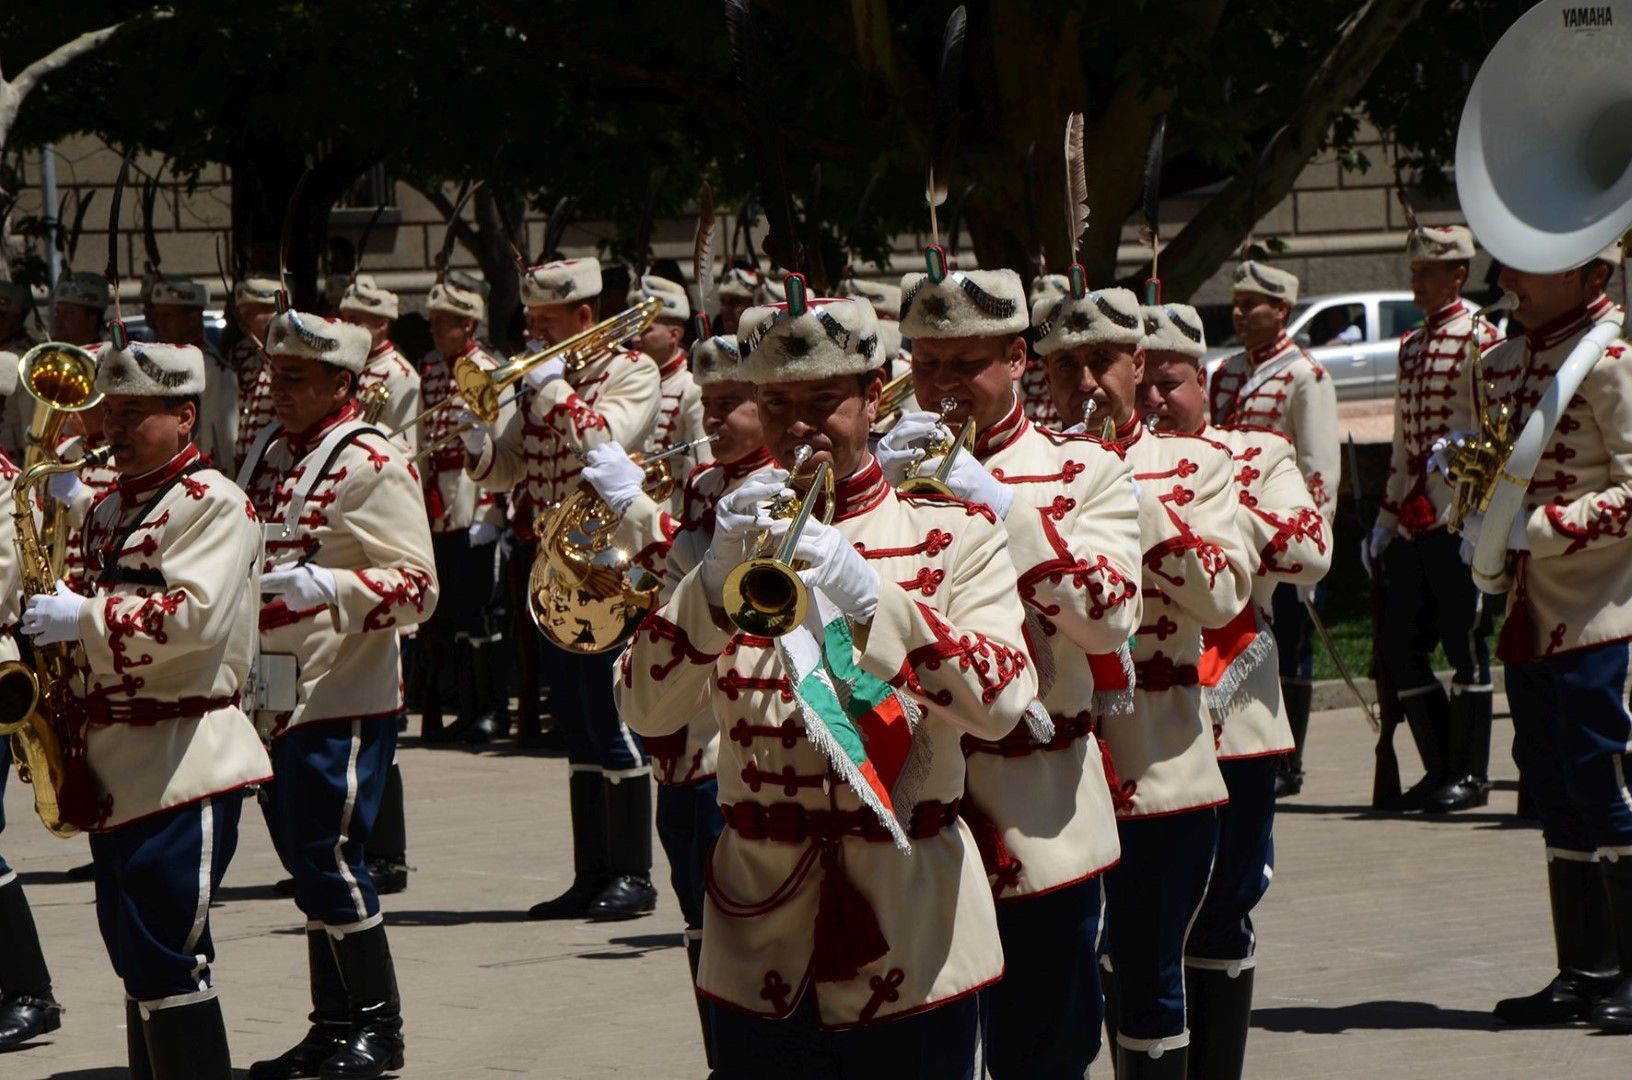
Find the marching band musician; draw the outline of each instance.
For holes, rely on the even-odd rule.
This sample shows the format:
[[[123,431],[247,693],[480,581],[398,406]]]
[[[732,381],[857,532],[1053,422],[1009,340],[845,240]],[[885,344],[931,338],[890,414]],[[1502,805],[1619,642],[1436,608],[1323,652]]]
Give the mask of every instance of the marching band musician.
[[[223,357],[208,340],[205,331],[204,314],[209,301],[209,287],[202,282],[175,276],[164,276],[152,281],[146,292],[146,310],[150,312],[150,324],[157,342],[198,347],[205,359],[206,386],[194,441],[200,451],[224,470],[232,469],[236,428],[236,396],[232,373]]]
[[[1340,463],[1335,385],[1320,365],[1284,332],[1300,287],[1297,277],[1283,269],[1250,259],[1242,262],[1234,273],[1232,317],[1236,336],[1245,350],[1224,359],[1212,377],[1208,407],[1212,424],[1225,427],[1244,425],[1267,427],[1286,435],[1294,444],[1299,469],[1313,498],[1330,526],[1335,514]],[[1324,607],[1324,590],[1317,586],[1280,585],[1275,592],[1273,624],[1281,670],[1282,693],[1295,743],[1294,752],[1284,758],[1276,797],[1298,794],[1304,780],[1302,759],[1312,700],[1313,628],[1306,600],[1317,612]]]
[[[385,429],[396,431],[421,411],[421,374],[390,340],[392,324],[399,316],[399,299],[396,293],[379,287],[371,275],[359,274],[347,284],[338,306],[338,318],[369,331],[372,343],[367,364],[358,382],[359,392],[377,386],[383,389],[384,399],[376,422]],[[411,456],[418,448],[418,427],[408,427],[397,437]]]
[[[270,321],[277,311],[277,295],[281,287],[276,279],[251,276],[238,281],[233,290],[234,313],[241,335],[228,352],[228,362],[235,376],[236,399],[233,413],[235,426],[233,468],[239,470],[261,431],[274,419],[270,390],[271,371],[263,352]]]
[[[1095,949],[1099,934],[1101,874],[1118,859],[1117,826],[1091,716],[1095,683],[1082,654],[1115,653],[1140,622],[1138,507],[1127,462],[1088,437],[1053,434],[1032,426],[1015,391],[1028,359],[1029,316],[1020,279],[1012,270],[906,275],[900,288],[910,302],[902,325],[914,342],[913,385],[919,402],[956,403],[947,413],[906,412],[876,448],[887,481],[897,487],[913,468],[924,474],[945,458],[923,461],[922,441],[936,433],[950,445],[947,428],[974,422],[977,434],[972,451],[960,450],[947,479],[956,496],[989,509],[1005,524],[1033,655],[1040,655],[1041,711],[1000,739],[963,736],[968,783],[962,807],[982,852],[996,905],[1005,962],[1004,979],[990,990],[986,1061],[995,1078],[1082,1076],[1098,1052],[1103,1008]]]
[[[294,879],[296,903],[307,918],[306,938],[313,1007],[311,1028],[303,1041],[279,1057],[251,1067],[255,1080],[310,1076],[375,1077],[403,1065],[402,1021],[396,981],[378,898],[364,855],[393,757],[400,700],[398,629],[421,623],[437,602],[438,584],[418,479],[394,444],[358,419],[354,391],[371,349],[370,335],[360,327],[290,310],[270,322],[266,347],[277,423],[261,433],[240,474],[266,528],[260,621],[261,676],[268,689],[258,719],[271,741],[274,778],[262,806],[279,857]]]
[[[1425,768],[1425,776],[1402,797],[1399,808],[1450,812],[1487,804],[1493,692],[1489,664],[1490,609],[1459,556],[1460,538],[1444,526],[1456,499],[1451,483],[1429,464],[1436,443],[1451,433],[1475,427],[1470,350],[1482,352],[1496,340],[1496,330],[1460,297],[1475,250],[1473,233],[1465,227],[1417,228],[1408,234],[1406,249],[1414,301],[1428,316],[1424,326],[1406,336],[1400,344],[1392,451],[1384,495],[1361,555],[1367,569],[1386,568],[1387,594],[1381,636],[1392,682]],[[1450,698],[1430,668],[1434,643],[1441,644],[1454,669]]]
[[[642,449],[649,455],[683,443],[688,444],[704,438],[703,413],[699,388],[688,365],[687,353],[683,346],[686,325],[691,316],[689,298],[683,285],[652,274],[645,274],[627,294],[628,305],[633,306],[648,298],[656,298],[663,307],[650,328],[636,340],[636,345],[656,362],[659,368],[661,400],[657,417]],[[712,452],[705,443],[677,456],[670,462],[676,476],[689,476],[694,466],[712,459]],[[683,489],[677,484],[670,511],[680,513]]]
[[[1049,387],[1045,362],[1033,350],[1019,385],[1019,394],[1028,418],[1034,426],[1051,430],[1078,430],[1093,434],[1099,434],[1098,426],[1090,432],[1084,417],[1078,416],[1064,421],[1056,410]],[[1060,273],[1040,274],[1032,280],[1028,292],[1028,311],[1035,308],[1040,299],[1057,299],[1069,294],[1070,286],[1066,277]]]
[[[719,311],[714,321],[720,333],[728,336],[737,334],[740,317],[754,302],[763,279],[762,273],[755,268],[743,266],[728,266],[722,273],[719,279],[718,291]]]
[[[107,347],[99,364],[96,387],[107,396],[105,432],[116,449],[117,485],[95,505],[77,537],[92,575],[89,598],[67,588],[31,597],[20,628],[38,644],[72,643],[83,675],[84,756],[98,787],[95,822],[89,822],[99,920],[106,948],[128,994],[126,1019],[131,1075],[166,1078],[231,1077],[226,1031],[208,967],[214,956],[206,912],[234,853],[244,787],[268,779],[270,763],[240,701],[255,645],[258,526],[244,493],[209,463],[191,440],[207,384],[204,357],[195,346],[133,344]]]
[[[59,279],[53,291],[54,314],[51,339],[85,347],[94,346],[102,340],[105,313],[112,301],[112,294],[107,281],[102,275],[81,271],[68,274]]]
[[[1115,427],[1106,446],[1129,461],[1138,484],[1144,607],[1133,649],[1131,714],[1108,708],[1098,720],[1121,845],[1121,862],[1104,874],[1106,911],[1105,952],[1114,979],[1118,1078],[1125,1080],[1184,1077],[1188,1044],[1182,964],[1187,930],[1203,899],[1218,835],[1217,807],[1228,799],[1200,686],[1201,631],[1230,623],[1249,600],[1253,564],[1238,525],[1231,455],[1225,447],[1191,435],[1148,432],[1135,411],[1145,361],[1143,312],[1132,291],[1114,288],[1039,301],[1031,315],[1056,407],[1063,416],[1080,416],[1091,399]],[[1110,692],[1121,670],[1114,662],[1095,666],[1097,692]]]
[[[850,299],[806,300],[803,277],[792,275],[787,303],[749,310],[740,323],[745,378],[754,383],[767,446],[784,467],[813,452],[797,479],[782,467],[756,473],[717,505],[710,549],[661,609],[643,623],[621,661],[618,697],[641,730],[656,737],[681,730],[708,703],[720,729],[720,800],[727,826],[711,857],[699,990],[715,1002],[716,1075],[724,1080],[771,1075],[970,1075],[977,1043],[977,992],[1001,976],[1002,960],[992,901],[971,833],[956,813],[965,786],[962,732],[998,740],[1015,726],[1037,687],[1022,641],[1022,614],[1005,534],[988,509],[950,499],[897,495],[867,448],[878,400],[880,354],[871,308]],[[795,541],[810,602],[806,619],[778,640],[738,633],[724,611],[726,578],[754,550],[762,530],[778,541],[791,523],[764,507],[792,483],[825,504],[810,472],[825,463],[837,482],[827,525],[820,506]]]
[[[1584,1019],[1604,1032],[1632,1032],[1632,819],[1625,774],[1632,727],[1624,696],[1632,625],[1632,542],[1627,533],[1628,475],[1632,473],[1632,359],[1623,340],[1612,343],[1566,404],[1507,538],[1510,572],[1507,615],[1497,640],[1514,727],[1513,756],[1542,826],[1559,973],[1537,994],[1499,1001],[1496,1017],[1510,1024],[1552,1024]],[[1592,307],[1602,270],[1598,260],[1562,273],[1530,273],[1503,266],[1498,284],[1519,299],[1513,314],[1527,330],[1494,346],[1485,359],[1486,376],[1495,384],[1490,400],[1514,404],[1513,430],[1520,430],[1574,347],[1602,315]],[[1485,520],[1475,513],[1463,521],[1464,558],[1477,543]]]
[[[901,290],[898,285],[864,280],[849,276],[839,282],[835,291],[836,296],[860,298],[872,305],[877,321],[877,330],[884,360],[880,375],[887,383],[903,373],[900,363],[910,363],[911,357],[903,350],[903,339],[900,322]],[[895,421],[903,412],[919,410],[919,404],[909,393],[894,410],[881,417],[880,431]]]
[[[1184,304],[1146,307],[1145,370],[1140,392],[1141,419],[1155,418],[1155,430],[1199,435],[1227,446],[1233,455],[1239,507],[1237,514],[1254,566],[1253,601],[1228,626],[1203,631],[1202,686],[1213,725],[1216,752],[1230,800],[1219,809],[1219,840],[1205,898],[1189,931],[1184,957],[1192,1075],[1217,1080],[1240,1080],[1250,1020],[1256,940],[1251,913],[1268,888],[1273,860],[1274,791],[1279,759],[1294,747],[1278,684],[1274,639],[1267,624],[1273,590],[1279,583],[1304,584],[1319,580],[1328,570],[1332,555],[1325,520],[1316,509],[1297,466],[1292,444],[1278,432],[1252,427],[1220,428],[1207,424],[1205,379],[1200,360],[1206,349],[1204,326],[1195,309]]]
[[[573,654],[544,639],[539,645],[544,677],[551,689],[551,710],[566,735],[570,770],[597,774],[605,788],[597,804],[576,796],[571,807],[574,837],[574,878],[567,891],[528,910],[534,919],[580,918],[623,919],[651,913],[657,894],[650,881],[652,800],[649,764],[638,740],[620,720],[611,693],[613,656]],[[534,515],[566,498],[580,480],[580,455],[595,445],[615,440],[627,449],[645,444],[662,403],[658,366],[642,352],[617,348],[594,357],[569,372],[560,356],[537,364],[523,377],[525,404],[495,430],[484,425],[474,430],[467,446],[467,469],[479,485],[495,493],[514,489],[513,521],[520,541],[514,556],[531,565],[536,549]],[[593,257],[555,261],[527,269],[520,284],[529,338],[550,346],[595,325],[595,301],[602,291],[600,263]]]

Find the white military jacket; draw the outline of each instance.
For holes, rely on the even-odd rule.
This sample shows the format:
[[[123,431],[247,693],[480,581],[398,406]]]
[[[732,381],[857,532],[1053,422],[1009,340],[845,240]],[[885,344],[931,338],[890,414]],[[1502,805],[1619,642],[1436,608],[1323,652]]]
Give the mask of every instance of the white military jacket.
[[[375,423],[381,430],[389,432],[399,429],[421,411],[421,375],[388,339],[371,350],[365,368],[356,381],[359,391],[378,385],[383,386],[388,395]],[[418,427],[403,431],[395,440],[412,456],[418,450]]]
[[[1442,527],[1444,516],[1455,501],[1455,490],[1439,471],[1428,466],[1435,442],[1451,432],[1475,429],[1469,348],[1482,352],[1496,340],[1496,329],[1460,298],[1427,318],[1425,324],[1402,339],[1397,365],[1398,379],[1394,410],[1394,430],[1388,477],[1375,525],[1410,537]]]
[[[1316,505],[1329,523],[1334,519],[1340,471],[1340,455],[1335,385],[1323,369],[1310,355],[1283,333],[1273,345],[1228,356],[1214,373],[1209,386],[1210,420],[1217,426],[1260,426],[1279,431],[1293,441],[1298,465]]]
[[[1199,434],[1228,448],[1232,453],[1239,523],[1247,545],[1249,565],[1254,565],[1251,603],[1225,627],[1203,631],[1202,681],[1220,761],[1290,752],[1294,744],[1280,689],[1276,644],[1270,627],[1273,593],[1278,584],[1313,585],[1325,576],[1331,562],[1331,542],[1325,519],[1315,507],[1296,464],[1294,448],[1282,434],[1262,428],[1220,428],[1205,426]]]
[[[481,489],[465,470],[466,452],[462,441],[455,436],[428,455],[418,467],[423,483],[425,506],[433,535],[464,531],[477,520],[503,526],[503,512],[495,493]],[[428,409],[458,394],[451,362],[434,349],[424,360],[420,385],[420,409]],[[430,413],[420,424],[418,446],[429,446],[448,435],[458,426],[457,407],[449,406]],[[495,370],[502,362],[472,341],[461,355],[470,357],[485,370]],[[512,404],[500,405],[499,427],[508,422],[515,410]]]
[[[299,668],[295,709],[257,718],[273,738],[300,724],[328,720],[355,720],[394,715],[401,703],[397,631],[423,622],[434,609],[439,588],[418,477],[399,450],[379,433],[356,421],[356,403],[350,404],[302,436],[275,433],[257,462],[246,464],[250,497],[267,526],[264,571],[291,567],[302,560],[333,571],[339,596],[336,605],[291,611],[281,598],[260,609],[260,652],[294,657]],[[331,429],[363,432],[340,445],[324,468],[323,442]]]
[[[81,468],[77,474],[81,484],[66,511],[70,537],[74,537],[83,526],[93,506],[117,485],[120,475],[109,463],[97,466]],[[70,542],[63,555],[63,578],[78,591],[86,592],[88,579],[84,549],[76,542]],[[59,443],[57,453],[61,461],[80,461],[88,451],[102,445],[102,439],[75,435]],[[37,506],[52,497],[36,487]]]
[[[582,467],[579,453],[603,442],[615,441],[632,450],[643,445],[655,423],[662,398],[658,366],[644,352],[620,350],[599,357],[581,369],[528,394],[522,406],[498,424],[493,438],[476,458],[466,460],[469,473],[482,488],[497,493],[513,491],[512,520],[523,539],[534,539],[533,522],[538,512],[562,500],[576,486]]]
[[[647,456],[666,450],[678,444],[696,441],[704,437],[702,400],[700,387],[696,384],[687,365],[687,354],[682,350],[678,350],[659,370],[661,400],[656,420],[643,448]],[[689,476],[693,467],[712,460],[713,454],[709,445],[705,444],[671,460],[674,476]],[[670,508],[671,513],[681,513],[684,491],[680,485],[676,485]]]
[[[906,854],[808,739],[774,641],[740,634],[716,622],[696,571],[679,582],[670,601],[643,624],[621,661],[619,712],[642,734],[660,736],[679,729],[709,702],[721,732],[719,798],[728,827],[712,852],[699,991],[731,1008],[766,1017],[789,1016],[806,991],[815,992],[822,1025],[831,1029],[904,1015],[974,992],[1001,976],[1003,964],[992,897],[971,832],[956,813],[966,783],[962,733],[997,740],[1014,727],[1037,688],[1021,639],[1023,618],[1005,534],[987,510],[953,500],[896,495],[872,460],[840,484],[833,523],[878,570],[881,584],[877,612],[855,656],[860,668],[897,688],[923,711],[906,769],[913,781],[912,804],[894,808],[913,840]],[[844,896],[876,917],[883,954],[863,962],[854,936],[818,913],[824,895]],[[853,976],[834,973],[854,964]]]
[[[96,504],[78,536],[91,580],[80,620],[86,759],[96,779],[103,817],[97,829],[112,829],[161,811],[269,779],[270,763],[240,698],[255,648],[259,525],[244,493],[189,446],[163,467],[143,476],[124,479]]]
[[[1528,552],[1511,559],[1507,619],[1500,634],[1499,656],[1510,663],[1632,638],[1632,414],[1632,357],[1624,340],[1612,344],[1565,407],[1530,484],[1524,506]],[[1497,345],[1486,355],[1486,372],[1496,385],[1495,399],[1515,405],[1514,430],[1520,430],[1575,344],[1605,316],[1590,307]]]
[[[1014,487],[1014,498],[1004,522],[1027,621],[1028,644],[1038,663],[1041,701],[1052,723],[1052,733],[1040,733],[1024,722],[1000,741],[964,736],[968,775],[965,813],[973,825],[998,900],[1043,893],[1090,877],[1112,866],[1121,855],[1114,813],[1092,714],[1095,684],[1085,654],[1116,652],[1138,628],[1141,613],[1139,519],[1129,463],[1093,439],[1044,431],[1029,422],[1017,397],[1006,418],[979,434],[973,453],[997,480]]]
[[[1106,714],[1098,730],[1108,753],[1108,776],[1118,817],[1160,815],[1215,806],[1228,800],[1216,759],[1212,725],[1204,704],[1199,670],[1203,630],[1226,625],[1249,604],[1254,560],[1240,531],[1231,453],[1223,446],[1194,436],[1149,432],[1134,419],[1105,445],[1127,457],[1140,489],[1143,611],[1133,650],[1134,693],[1131,715]]]

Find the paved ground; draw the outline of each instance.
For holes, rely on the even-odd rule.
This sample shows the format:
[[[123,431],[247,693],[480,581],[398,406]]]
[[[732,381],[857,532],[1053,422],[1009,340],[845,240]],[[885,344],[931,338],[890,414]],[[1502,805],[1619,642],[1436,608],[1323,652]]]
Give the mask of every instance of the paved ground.
[[[1498,726],[1497,796],[1490,811],[1446,820],[1375,819],[1364,810],[1370,786],[1370,737],[1356,713],[1342,710],[1316,716],[1306,796],[1282,805],[1277,879],[1259,919],[1261,967],[1248,1074],[1255,1078],[1626,1078],[1632,1041],[1566,1028],[1522,1032],[1493,1030],[1486,1011],[1497,997],[1538,987],[1552,968],[1539,836],[1511,819],[1514,797],[1505,723]],[[389,899],[388,914],[407,1009],[409,1077],[698,1077],[702,1073],[676,909],[667,896],[655,917],[618,925],[527,923],[518,913],[561,887],[567,866],[565,764],[553,758],[405,748],[415,875],[408,893]],[[111,1080],[124,1075],[121,995],[96,934],[90,885],[64,883],[61,872],[86,859],[83,841],[58,842],[34,826],[23,786],[12,784],[5,852],[24,874],[68,1016],[54,1040],[0,1059],[5,1080]],[[243,840],[214,919],[218,973],[238,1064],[275,1053],[305,1030],[304,952],[293,904],[270,893],[278,869],[256,814],[246,814]],[[1094,1078],[1110,1077],[1102,1058]]]
[[[1352,436],[1357,443],[1390,442],[1393,434],[1393,397],[1387,399],[1362,401],[1342,402],[1338,406],[1339,439],[1345,441]]]

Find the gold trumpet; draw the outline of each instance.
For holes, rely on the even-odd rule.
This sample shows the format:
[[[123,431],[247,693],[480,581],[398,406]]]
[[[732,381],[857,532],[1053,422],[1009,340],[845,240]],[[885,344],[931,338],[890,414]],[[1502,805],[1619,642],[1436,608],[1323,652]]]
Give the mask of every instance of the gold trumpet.
[[[955,495],[948,482],[957,453],[972,446],[976,433],[976,424],[971,416],[950,440],[938,434],[931,438],[925,452],[925,459],[938,456],[943,459],[933,476],[918,475],[916,463],[909,468],[908,477],[898,486],[898,491],[909,494],[936,494],[950,497]],[[956,399],[949,396],[941,399],[940,406],[943,425],[947,416],[957,405]]]
[[[810,477],[806,496],[779,496],[767,510],[773,518],[792,520],[775,555],[762,554],[770,533],[762,533],[754,555],[730,571],[722,588],[726,614],[738,628],[751,635],[774,638],[785,635],[802,622],[808,609],[809,591],[794,565],[799,537],[811,517],[819,497],[825,505],[821,521],[829,524],[833,515],[835,483],[829,462],[821,463]],[[813,452],[807,444],[795,449],[790,485],[798,477]]]
[[[362,423],[373,425],[379,421],[391,397],[391,391],[382,383],[375,383],[359,391],[357,397]]]

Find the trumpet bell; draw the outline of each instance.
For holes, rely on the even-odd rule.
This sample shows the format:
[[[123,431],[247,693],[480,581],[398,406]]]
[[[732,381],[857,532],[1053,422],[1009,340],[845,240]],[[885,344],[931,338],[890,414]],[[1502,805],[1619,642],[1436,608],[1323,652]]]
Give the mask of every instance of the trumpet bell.
[[[1503,264],[1528,273],[1555,273],[1579,267],[1626,234],[1632,223],[1632,63],[1632,0],[1609,0],[1584,6],[1546,0],[1520,17],[1487,56],[1470,90],[1458,130],[1455,177],[1462,210],[1479,241]]]
[[[770,638],[782,637],[803,622],[809,606],[809,589],[790,566],[770,556],[760,556],[748,560],[733,568],[725,580],[723,594],[725,608],[734,624],[748,634]]]

